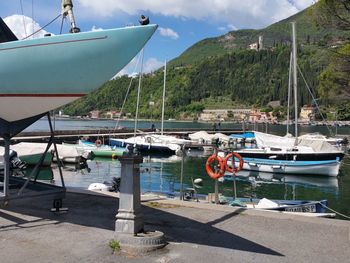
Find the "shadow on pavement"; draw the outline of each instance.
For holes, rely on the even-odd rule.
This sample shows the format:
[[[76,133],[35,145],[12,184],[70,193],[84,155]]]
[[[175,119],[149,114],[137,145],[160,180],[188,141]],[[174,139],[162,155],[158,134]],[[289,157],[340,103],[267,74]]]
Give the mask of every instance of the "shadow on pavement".
[[[63,203],[64,207],[69,208],[69,212],[65,214],[55,214],[48,211],[51,207],[52,200],[46,200],[37,198],[24,200],[18,204],[10,206],[0,212],[0,217],[12,222],[5,225],[0,225],[0,233],[6,231],[19,231],[28,225],[28,228],[39,227],[43,224],[49,224],[48,220],[52,220],[57,221],[53,224],[68,223],[114,231],[115,223],[115,218],[118,208],[118,199],[113,197],[71,193],[67,193],[67,196]],[[149,231],[154,230],[162,231],[165,235],[168,241],[198,244],[212,247],[216,247],[257,253],[278,256],[285,256],[269,248],[214,226],[237,215],[239,212],[230,213],[216,219],[207,223],[203,223],[192,219],[186,216],[181,216],[170,212],[179,211],[178,208],[173,209],[158,209],[146,206],[142,206],[142,211],[144,215],[145,229]],[[36,218],[30,219],[14,215],[13,212],[29,216]],[[12,212],[12,215],[6,214],[7,211]],[[186,208],[186,212],[191,211],[190,208]],[[32,225],[35,221],[35,226]]]

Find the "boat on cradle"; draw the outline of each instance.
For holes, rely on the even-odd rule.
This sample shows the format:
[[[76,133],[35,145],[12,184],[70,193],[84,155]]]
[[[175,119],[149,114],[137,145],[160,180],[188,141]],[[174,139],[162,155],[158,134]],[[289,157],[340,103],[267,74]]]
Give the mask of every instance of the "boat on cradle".
[[[85,32],[70,34],[57,35],[33,39],[18,40],[14,35],[9,33],[6,42],[0,43],[0,120],[10,123],[25,119],[45,113],[71,102],[85,95],[98,88],[105,82],[114,76],[140,51],[156,30],[157,25],[144,25],[105,30]],[[1,19],[0,32],[12,32]],[[14,111],[13,105],[17,105]],[[0,42],[5,41],[2,37]]]
[[[112,147],[107,145],[100,144],[95,142],[95,143],[88,141],[83,140],[79,140],[78,144],[73,146],[80,151],[89,151],[92,153],[92,157],[113,158],[121,157],[122,156],[129,151],[127,149],[126,147],[115,147],[117,146]]]
[[[240,207],[248,209],[262,210],[266,211],[279,212],[289,214],[294,214],[313,217],[335,217],[335,213],[327,213],[326,210],[328,204],[327,200],[314,201],[302,200],[270,200],[266,198],[259,199],[245,198],[237,198],[229,203],[231,206]]]

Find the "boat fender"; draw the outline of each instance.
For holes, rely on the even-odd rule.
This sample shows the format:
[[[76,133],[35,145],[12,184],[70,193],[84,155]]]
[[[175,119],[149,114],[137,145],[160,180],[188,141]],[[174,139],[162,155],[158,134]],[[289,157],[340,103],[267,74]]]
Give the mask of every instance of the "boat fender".
[[[95,144],[98,148],[99,147],[102,145],[102,141],[99,139],[98,138],[95,142]]]
[[[225,172],[225,163],[224,163],[222,158],[214,154],[207,159],[206,166],[206,171],[209,176],[214,179],[217,179],[223,176]],[[214,162],[215,160],[218,164],[219,170],[215,172],[213,170],[211,166],[212,162]]]
[[[242,157],[238,153],[232,152],[231,151],[224,159],[225,169],[231,173],[235,172],[236,173],[242,170],[244,162]],[[235,167],[234,162],[235,162],[234,160],[236,157],[239,161],[239,166],[237,167]],[[228,167],[228,162],[231,157],[232,159],[232,169],[229,165]],[[232,158],[233,157],[235,158]]]

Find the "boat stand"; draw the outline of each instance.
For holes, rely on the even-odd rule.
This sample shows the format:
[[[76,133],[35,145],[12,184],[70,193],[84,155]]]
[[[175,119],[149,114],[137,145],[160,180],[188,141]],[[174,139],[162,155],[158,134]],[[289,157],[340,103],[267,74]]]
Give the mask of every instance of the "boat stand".
[[[53,202],[53,211],[60,212],[62,207],[62,200],[65,196],[66,191],[62,171],[62,164],[58,157],[58,153],[55,141],[54,131],[52,127],[51,118],[49,112],[19,121],[12,122],[8,122],[0,118],[0,137],[2,137],[4,142],[4,170],[3,174],[0,174],[0,206],[7,205],[9,202],[14,203],[19,200],[25,198],[43,197],[52,198]],[[10,167],[10,152],[11,138],[12,138],[45,115],[47,115],[49,125],[51,134],[48,144],[43,154],[31,173],[26,179],[13,176],[12,175]],[[58,163],[59,172],[62,186],[57,186],[39,182],[37,180],[40,170],[46,154],[50,148],[53,143]]]

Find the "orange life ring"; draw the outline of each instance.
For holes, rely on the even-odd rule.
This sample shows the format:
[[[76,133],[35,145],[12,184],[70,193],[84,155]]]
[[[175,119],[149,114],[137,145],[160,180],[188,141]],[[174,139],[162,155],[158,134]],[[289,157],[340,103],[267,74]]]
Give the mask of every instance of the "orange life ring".
[[[236,173],[242,170],[244,162],[242,157],[238,153],[232,152],[225,157],[223,161],[225,165],[225,169],[231,173],[235,172]],[[234,167],[234,158],[240,159],[239,160],[239,166],[237,167],[238,168]],[[230,157],[235,157],[233,158],[232,159],[232,168],[228,166],[228,162]]]
[[[98,138],[95,142],[95,144],[98,148],[99,147],[102,145],[102,141],[99,139]]]
[[[207,159],[206,166],[206,171],[209,176],[214,179],[217,179],[223,176],[225,172],[225,163],[224,163],[222,158],[214,154]],[[213,161],[217,161],[219,166],[219,171],[215,172],[212,169],[211,164]]]

